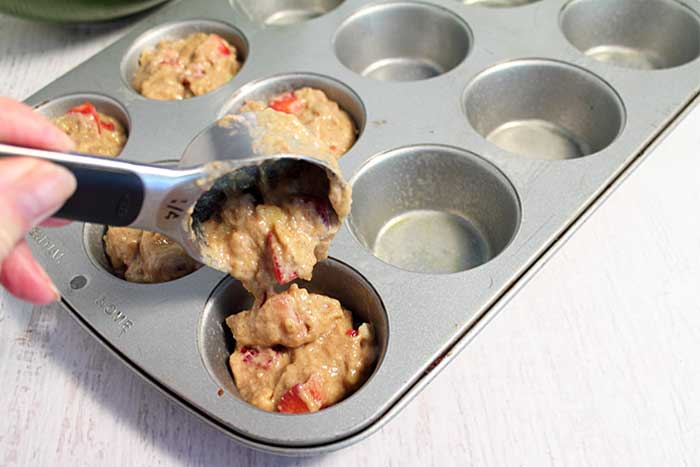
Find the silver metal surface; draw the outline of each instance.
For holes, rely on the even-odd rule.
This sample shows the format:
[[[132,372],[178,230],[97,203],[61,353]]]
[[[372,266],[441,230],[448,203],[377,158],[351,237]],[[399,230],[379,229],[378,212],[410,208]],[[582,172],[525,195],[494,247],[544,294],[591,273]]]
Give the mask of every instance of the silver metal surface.
[[[613,89],[590,72],[561,62],[542,60],[518,60],[495,66],[481,74],[468,85],[464,100],[465,112],[469,121],[476,131],[490,141],[505,150],[528,157],[547,159],[564,159],[580,157],[599,152],[612,143],[624,126],[625,114],[622,102]]]
[[[129,120],[129,141],[119,158],[147,162],[162,161],[182,152],[203,129],[229,110],[237,110],[245,99],[270,97],[276,92],[306,85],[322,88],[354,117],[360,131],[357,143],[339,162],[344,175],[354,181],[354,210],[330,247],[333,260],[318,266],[313,283],[386,331],[383,357],[369,381],[345,401],[316,413],[296,416],[262,412],[238,398],[226,376],[227,333],[220,327],[223,316],[246,305],[235,283],[209,267],[161,285],[130,284],[111,275],[100,260],[100,226],[73,225],[55,230],[36,228],[28,238],[35,253],[57,283],[73,316],[142,376],[191,411],[246,445],[284,454],[314,453],[346,446],[376,430],[410,400],[434,375],[434,363],[451,349],[461,349],[548,256],[552,248],[606,194],[700,90],[696,27],[697,3],[643,0],[579,0],[567,7],[566,0],[514,1],[501,8],[485,8],[456,1],[394,2],[347,0],[311,20],[288,26],[267,27],[273,8],[289,12],[292,2],[252,2],[213,0],[206,3],[175,1],[136,26],[129,35],[28,99],[46,113],[76,96],[103,96],[119,118]],[[153,101],[135,94],[128,81],[138,51],[165,31],[174,36],[189,31],[184,24],[207,28],[212,20],[244,44],[246,62],[234,80],[209,94],[178,102]],[[393,249],[385,261],[374,255],[400,243],[402,221],[437,228],[435,247],[464,244],[455,263],[441,262],[440,250],[413,248],[437,266],[430,272]],[[601,55],[625,55],[628,48],[650,57],[655,69],[639,70],[597,60]]]
[[[524,5],[535,2],[540,0],[463,0],[463,3],[467,5],[474,5],[487,7],[502,8],[512,7]]]
[[[360,75],[381,81],[410,81],[427,79],[447,72],[459,64],[468,54],[472,41],[471,32],[468,27],[458,16],[438,7],[426,4],[399,2],[368,7],[358,12],[343,23],[335,35],[335,48],[338,59],[347,67]]]
[[[343,0],[232,0],[246,13],[251,20],[261,25],[276,26],[282,26],[299,23],[315,18],[327,13],[341,4]]]
[[[700,54],[700,18],[695,11],[674,0],[572,0],[561,12],[561,24],[562,30],[568,40],[581,51],[594,59],[624,67],[642,69],[661,69],[679,66],[696,59]]]
[[[456,148],[433,145],[401,148],[375,157],[360,169],[351,182],[354,189],[352,212],[348,222],[350,229],[361,243],[379,258],[392,265],[415,272],[450,273],[464,271],[485,263],[503,251],[515,235],[520,221],[520,208],[517,194],[506,178],[495,167],[471,153]]]

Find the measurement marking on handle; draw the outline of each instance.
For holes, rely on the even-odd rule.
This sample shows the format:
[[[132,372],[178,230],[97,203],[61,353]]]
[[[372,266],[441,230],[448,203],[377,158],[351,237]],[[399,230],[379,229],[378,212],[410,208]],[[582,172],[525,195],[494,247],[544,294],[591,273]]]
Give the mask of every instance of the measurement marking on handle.
[[[57,264],[61,264],[61,260],[65,254],[56,244],[49,239],[42,229],[36,227],[28,232],[28,236],[43,250],[46,256]]]
[[[178,204],[184,205],[185,207],[188,205],[188,201],[184,199],[172,199],[166,206],[169,210],[165,218],[166,220],[170,220],[179,218],[181,214],[185,212],[184,208],[178,206]]]
[[[106,296],[102,295],[96,299],[94,303],[120,328],[120,337],[128,331],[134,324],[134,322],[114,304],[108,300]]]

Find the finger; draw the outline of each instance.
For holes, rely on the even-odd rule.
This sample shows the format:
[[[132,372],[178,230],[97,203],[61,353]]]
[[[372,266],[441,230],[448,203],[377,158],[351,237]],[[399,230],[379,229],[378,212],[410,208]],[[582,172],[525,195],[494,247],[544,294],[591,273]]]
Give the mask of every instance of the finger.
[[[21,241],[8,255],[0,267],[0,283],[13,295],[23,300],[39,305],[51,303],[59,299],[60,295],[50,278],[33,257],[26,241]]]
[[[72,140],[49,120],[29,107],[12,99],[0,96],[0,141],[15,145],[49,149],[60,151],[69,151],[75,148]]]
[[[55,213],[76,188],[76,180],[69,171],[61,167],[45,161],[26,158],[9,158],[0,161],[0,220],[0,262],[2,262],[27,231]]]
[[[67,225],[71,223],[71,221],[66,219],[56,218],[48,218],[39,224],[43,227],[62,227]]]

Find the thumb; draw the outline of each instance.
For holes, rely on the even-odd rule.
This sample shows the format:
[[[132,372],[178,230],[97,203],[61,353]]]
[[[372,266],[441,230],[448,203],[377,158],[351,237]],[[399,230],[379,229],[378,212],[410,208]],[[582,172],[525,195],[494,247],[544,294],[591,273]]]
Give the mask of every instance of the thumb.
[[[76,188],[76,180],[67,169],[45,161],[25,158],[9,158],[0,161],[0,228],[0,264],[29,230],[57,211]]]

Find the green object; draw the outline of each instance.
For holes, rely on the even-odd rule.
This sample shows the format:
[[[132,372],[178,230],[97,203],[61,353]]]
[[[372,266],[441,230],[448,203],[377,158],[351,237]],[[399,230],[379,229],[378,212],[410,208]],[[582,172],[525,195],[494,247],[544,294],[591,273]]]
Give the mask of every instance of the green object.
[[[137,13],[165,2],[166,0],[0,0],[0,12],[25,18],[50,22],[75,23],[110,20]]]

